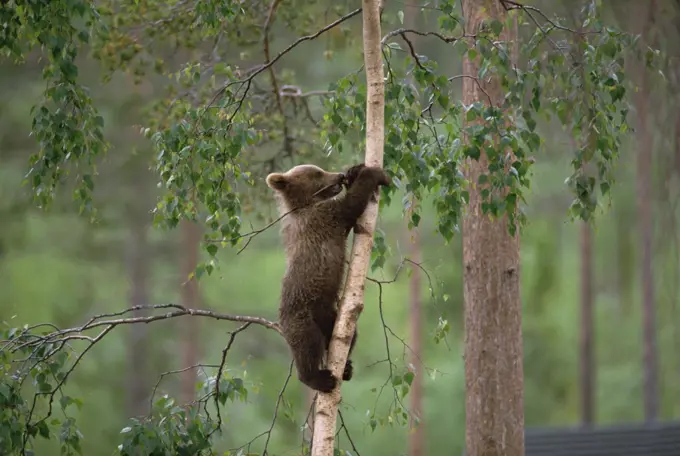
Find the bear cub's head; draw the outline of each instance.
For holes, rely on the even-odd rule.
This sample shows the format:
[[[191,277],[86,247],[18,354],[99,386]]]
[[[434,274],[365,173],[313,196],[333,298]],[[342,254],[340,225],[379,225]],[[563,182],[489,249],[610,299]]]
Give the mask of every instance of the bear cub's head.
[[[342,192],[343,186],[346,182],[346,177],[344,173],[336,173],[328,172],[317,166],[309,164],[297,165],[285,173],[272,173],[267,176],[266,183],[271,188],[282,198],[284,203],[291,209],[305,206],[334,197]]]

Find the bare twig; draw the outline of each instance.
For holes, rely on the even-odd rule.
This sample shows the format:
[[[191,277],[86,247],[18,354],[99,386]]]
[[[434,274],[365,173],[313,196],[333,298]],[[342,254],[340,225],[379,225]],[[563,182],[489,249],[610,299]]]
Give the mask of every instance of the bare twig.
[[[360,454],[354,442],[344,421],[344,419],[341,410],[338,410],[338,414],[341,422],[341,430],[344,429],[346,435],[355,454],[355,455],[360,456]]]
[[[489,93],[484,89],[479,80],[479,79],[473,76],[469,75],[457,75],[449,78],[448,79],[449,82],[453,81],[453,80],[465,78],[473,80],[479,89],[487,98],[489,102],[489,106],[493,106],[492,100]]]
[[[280,405],[283,399],[283,395],[292,376],[293,366],[293,362],[292,360],[289,367],[289,371],[283,386],[280,391],[278,395],[271,424],[269,429],[267,432],[267,437],[263,451],[263,456],[267,455],[268,446],[271,436],[272,431],[276,422]]]
[[[211,434],[221,427],[222,419],[220,409],[220,391],[219,387],[222,375],[223,375],[227,355],[235,339],[236,335],[249,327],[251,323],[249,321],[230,333],[230,337],[226,347],[222,350],[221,361],[219,365],[215,381],[215,389],[214,400],[217,413],[217,424],[211,433]]]
[[[277,107],[279,112],[282,117],[282,124],[284,144],[283,148],[286,154],[292,155],[292,138],[290,137],[287,117],[284,111],[281,94],[280,94],[278,81],[272,64],[268,68],[270,75],[273,90]],[[263,34],[264,34],[263,44],[264,46],[265,64],[267,64],[271,61],[270,52],[269,32],[272,24],[275,12],[281,0],[273,0],[270,6],[268,14],[265,22]]]
[[[476,35],[469,35],[463,34],[459,36],[446,36],[439,33],[430,31],[424,32],[412,29],[403,28],[399,28],[388,33],[381,39],[381,45],[385,45],[387,41],[391,38],[399,35],[403,36],[407,33],[410,33],[421,36],[433,36],[437,38],[446,43],[452,43],[460,40],[466,38],[476,38]]]
[[[379,313],[381,321],[383,328],[385,343],[387,359],[388,359],[389,373],[387,381],[383,386],[392,379],[393,375],[393,368],[395,365],[391,358],[390,348],[387,330],[388,330],[388,326],[385,321],[383,309],[383,285],[379,283],[378,285],[379,289]],[[400,404],[404,410],[406,410],[398,396],[396,389],[393,386],[393,391],[396,402]],[[380,393],[376,399],[376,403],[380,396]]]
[[[417,55],[414,47],[412,42],[407,37],[405,32],[400,34],[402,38],[407,44],[409,48],[410,54],[416,63],[421,69],[425,70],[425,69],[421,63],[420,60]]]
[[[324,96],[333,95],[337,92],[333,91],[315,90],[314,91],[304,92],[299,87],[291,85],[283,85],[280,89],[280,94],[282,97],[301,98],[306,98],[314,96]]]
[[[523,10],[541,30],[544,34],[546,33],[531,14],[532,11],[538,14],[555,29],[564,31],[579,35],[583,35],[589,33],[599,33],[599,31],[595,31],[591,32],[574,30],[556,23],[547,17],[547,15],[537,8],[529,5],[524,5],[514,1],[508,0],[501,0],[501,3],[506,10]]]
[[[262,228],[260,229],[253,230],[250,232],[241,235],[235,236],[229,239],[223,239],[209,240],[206,242],[233,242],[239,239],[248,238],[245,244],[237,253],[237,255],[247,248],[252,239],[256,236],[262,233],[270,228],[276,224],[289,214],[299,209],[301,209],[298,206],[281,215],[277,218]]]
[[[277,418],[280,405],[283,400],[283,396],[291,378],[292,377],[293,361],[291,361],[288,374],[278,395],[271,424],[268,430],[262,432],[246,443],[238,447],[230,449],[229,452],[236,453],[244,448],[248,448],[248,454],[250,451],[250,446],[257,440],[266,435],[267,437],[263,452],[263,456],[267,454],[267,447]]]
[[[202,369],[207,367],[214,368],[218,368],[220,365],[212,364],[202,364],[198,363],[181,369],[172,370],[161,373],[152,391],[149,401],[149,409],[151,414],[153,410],[153,401],[155,397],[157,391],[163,379],[167,376],[175,374],[183,373],[190,370],[195,369]]]
[[[26,420],[26,426],[23,435],[22,450],[22,455],[26,455],[26,448],[29,436],[29,431],[40,423],[45,421],[52,415],[54,395],[63,385],[87,352],[116,326],[110,324],[94,338],[91,342],[75,360],[73,364],[65,373],[61,379],[57,383],[51,391],[47,392],[36,392],[33,397],[32,405]],[[39,396],[49,396],[48,405],[48,410],[45,416],[41,419],[34,423],[31,422]]]
[[[324,33],[341,24],[351,18],[361,13],[362,9],[358,8],[324,27],[313,34],[304,36],[297,39],[268,62],[258,66],[248,72],[248,76],[244,79],[233,81],[227,84],[217,92],[213,98],[213,102],[230,87],[236,84],[242,85],[250,82],[258,75],[273,65],[279,60],[303,42],[313,40]]]

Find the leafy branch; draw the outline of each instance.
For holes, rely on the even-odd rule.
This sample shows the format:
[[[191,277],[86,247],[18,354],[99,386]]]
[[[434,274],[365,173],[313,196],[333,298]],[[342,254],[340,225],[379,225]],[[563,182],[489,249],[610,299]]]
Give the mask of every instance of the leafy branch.
[[[132,418],[131,425],[122,430],[123,441],[118,452],[123,456],[132,454],[138,434],[151,432],[160,444],[173,448],[180,444],[173,440],[174,433],[198,433],[194,442],[188,448],[200,455],[206,443],[222,426],[223,417],[221,409],[228,400],[245,399],[247,390],[243,380],[227,374],[227,358],[238,335],[255,324],[280,333],[279,323],[259,317],[228,314],[202,309],[192,309],[174,304],[133,306],[120,311],[97,314],[82,324],[71,328],[61,329],[51,323],[44,323],[6,330],[0,343],[0,358],[3,375],[0,385],[0,403],[15,415],[13,420],[20,423],[17,447],[0,448],[10,454],[16,449],[22,454],[30,452],[31,440],[38,435],[49,439],[52,426],[57,422],[53,415],[53,407],[59,395],[58,405],[66,415],[68,406],[82,406],[80,400],[65,394],[63,388],[87,354],[118,326],[149,323],[181,317],[199,317],[243,323],[230,333],[219,363],[194,365],[161,373],[152,389],[150,399],[151,410],[147,417]],[[167,376],[198,369],[202,372],[209,368],[216,373],[202,382],[201,393],[197,399],[181,408],[169,395],[156,396],[160,385]],[[404,350],[409,349],[408,344],[391,329],[384,320],[382,301],[382,287],[397,281],[406,264],[422,269],[431,281],[429,274],[421,265],[404,258],[397,267],[394,277],[390,280],[380,280],[368,277],[369,281],[378,285],[380,290],[380,310],[386,337],[388,333],[404,345]],[[265,436],[264,450],[266,454],[286,388],[292,376],[292,363],[277,399],[270,427],[234,451],[248,447]],[[392,379],[395,396],[394,406],[399,405],[409,389],[399,385],[413,377],[413,373],[396,374],[393,370],[397,365],[391,354],[389,344],[386,339],[387,361],[390,367],[390,377],[399,378],[402,382]],[[69,439],[64,445],[75,450],[80,447],[81,438],[74,419],[68,418],[62,426],[68,426]],[[31,378],[35,391],[27,403],[20,393],[23,383]],[[163,418],[172,423],[172,432],[164,435],[155,429]],[[388,413],[399,421],[404,408],[390,406]],[[141,310],[156,311],[152,315],[128,316]],[[208,408],[209,401],[213,403],[216,415],[213,419]],[[37,419],[35,415],[43,404],[46,412]],[[84,348],[76,352],[74,344],[84,344]],[[382,421],[376,418],[374,409],[371,420]]]

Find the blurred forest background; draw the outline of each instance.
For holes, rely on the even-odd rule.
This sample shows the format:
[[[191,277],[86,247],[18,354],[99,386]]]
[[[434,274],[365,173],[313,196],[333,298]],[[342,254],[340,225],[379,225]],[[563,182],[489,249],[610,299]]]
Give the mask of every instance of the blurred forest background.
[[[621,153],[611,207],[605,207],[592,230],[567,218],[571,198],[564,183],[570,167],[568,151],[575,146],[568,135],[547,123],[539,125],[548,141],[536,159],[532,188],[526,209],[529,222],[521,237],[526,427],[572,425],[591,420],[597,425],[680,418],[680,209],[680,66],[676,44],[680,39],[680,1],[656,0],[653,14],[639,14],[635,8],[648,1],[605,1],[606,21],[638,34],[671,55],[665,79],[652,75],[644,79],[640,68],[628,69],[641,90],[632,97],[636,133],[629,136]],[[132,78],[119,75],[102,85],[99,63],[82,57],[79,71],[105,118],[107,137],[114,146],[100,164],[95,201],[100,211],[97,224],[78,214],[65,190],[48,212],[36,209],[23,182],[29,156],[34,150],[29,111],[43,85],[37,58],[19,67],[4,61],[0,71],[0,318],[13,326],[46,321],[65,328],[84,323],[90,316],[147,303],[177,303],[233,314],[257,315],[275,320],[284,261],[277,225],[257,236],[241,254],[228,249],[220,253],[221,269],[200,281],[196,294],[183,285],[199,258],[200,231],[188,223],[171,232],[154,229],[150,212],[159,194],[150,168],[151,143],[139,134],[146,107],[158,94],[149,79],[136,86]],[[371,273],[372,278],[391,281],[405,256],[421,262],[422,270],[404,265],[396,281],[382,286],[382,316],[389,330],[383,328],[376,283],[367,282],[365,309],[359,320],[360,337],[354,357],[355,379],[343,385],[343,419],[357,448],[365,454],[405,454],[410,433],[397,426],[370,426],[371,419],[385,417],[394,397],[390,387],[379,393],[390,372],[385,343],[399,372],[417,363],[405,343],[417,350],[422,361],[422,427],[428,455],[460,454],[464,444],[463,304],[460,236],[447,245],[436,231],[429,204],[423,200],[424,215],[414,244],[396,197],[392,206],[381,212],[379,222],[392,253],[383,270]],[[71,377],[67,389],[84,401],[82,410],[74,414],[84,435],[83,454],[92,456],[112,454],[130,417],[147,414],[151,392],[163,373],[199,364],[216,365],[236,323],[193,318],[181,318],[145,325],[119,327],[91,351]],[[253,326],[240,335],[230,353],[229,369],[242,374],[250,387],[247,403],[230,404],[219,448],[237,447],[269,428],[277,397],[289,371],[290,357],[282,337]],[[331,40],[342,42],[340,30],[304,44],[288,56],[279,71],[290,71],[305,90],[322,90],[362,62],[360,45],[328,51]],[[311,396],[293,375],[270,444],[277,452],[296,451]],[[645,369],[655,368],[643,362],[643,292],[654,307],[654,332],[657,355],[656,410],[643,405]],[[193,399],[202,368],[163,377],[157,389],[185,401]],[[428,55],[453,74],[460,72],[460,58],[425,38],[415,45],[428,47]],[[395,21],[401,10],[424,31],[436,20],[403,3],[387,1],[386,15]],[[532,1],[546,13],[569,17],[581,2]],[[273,27],[272,48],[281,49],[296,38],[283,21]],[[590,337],[592,348],[592,397],[582,388]],[[645,274],[643,231],[646,221],[651,233],[651,265]],[[648,198],[639,198],[646,177],[639,172],[647,159],[651,164]],[[451,326],[445,340],[434,340],[442,318]],[[233,48],[244,60],[258,62],[261,56]],[[361,20],[347,22],[351,34],[361,35]],[[319,118],[324,111],[319,101],[311,101],[312,116]],[[595,321],[590,330],[582,312],[592,307]],[[272,201],[257,210],[271,217],[276,211]],[[248,220],[257,228],[267,223],[254,215]],[[308,137],[310,146],[321,148],[320,138]]]

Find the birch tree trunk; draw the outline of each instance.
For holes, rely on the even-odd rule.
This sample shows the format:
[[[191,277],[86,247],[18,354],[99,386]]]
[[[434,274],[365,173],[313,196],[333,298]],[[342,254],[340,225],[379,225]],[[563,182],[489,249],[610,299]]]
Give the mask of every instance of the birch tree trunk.
[[[378,212],[377,200],[368,205],[358,224],[362,228],[361,233],[355,233],[343,299],[340,303],[337,319],[328,353],[328,367],[336,378],[341,378],[358,317],[363,309],[364,291],[364,284],[368,270]],[[380,0],[362,0],[364,59],[367,82],[366,143],[365,162],[367,166],[382,166],[384,145],[384,78],[381,45]],[[341,396],[340,391],[341,381],[333,392],[326,394],[319,392],[315,409],[314,428],[311,456],[333,456],[337,409]]]
[[[471,183],[469,204],[463,223],[464,297],[465,303],[465,365],[466,387],[466,454],[472,456],[524,456],[523,364],[520,287],[519,237],[509,235],[506,216],[492,221],[481,209],[481,185],[477,184],[479,176],[487,173],[488,160],[483,150],[479,159],[466,162],[466,177]],[[503,102],[503,91],[495,77],[478,80],[479,60],[470,60],[466,54],[463,63],[463,73],[468,76],[463,79],[463,101],[466,105],[476,102],[488,103],[490,99],[497,106]],[[463,0],[463,7],[467,34],[475,34],[483,20],[496,19],[505,22],[507,14],[498,0]],[[515,28],[503,31],[501,39],[511,43],[516,40],[517,33]]]

